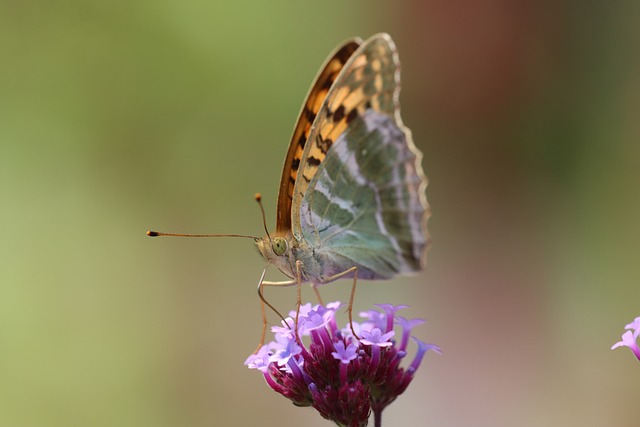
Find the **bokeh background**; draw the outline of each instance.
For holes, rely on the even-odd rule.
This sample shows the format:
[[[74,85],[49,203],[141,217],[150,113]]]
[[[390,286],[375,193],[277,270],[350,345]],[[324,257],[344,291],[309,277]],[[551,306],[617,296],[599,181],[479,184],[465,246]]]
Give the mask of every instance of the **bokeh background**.
[[[247,239],[148,239],[145,230],[263,234],[254,192],[262,192],[271,226],[282,159],[303,97],[324,57],[345,38],[389,32],[397,42],[403,66],[403,116],[424,156],[433,215],[429,227],[434,241],[425,273],[387,283],[361,283],[357,297],[357,310],[378,302],[410,303],[407,315],[429,319],[415,334],[444,348],[444,355],[429,354],[409,390],[384,412],[385,425],[474,427],[529,426],[636,426],[640,386],[640,365],[627,349],[609,351],[627,323],[640,314],[640,120],[640,69],[639,2],[443,1],[253,2],[209,1],[0,1],[0,426],[104,426],[329,425],[311,409],[297,408],[268,388],[259,374],[242,366],[259,339],[260,315],[255,289],[263,264]],[[295,292],[286,289],[269,291],[273,303],[286,310],[294,305]],[[347,282],[323,287],[327,300],[348,298]]]

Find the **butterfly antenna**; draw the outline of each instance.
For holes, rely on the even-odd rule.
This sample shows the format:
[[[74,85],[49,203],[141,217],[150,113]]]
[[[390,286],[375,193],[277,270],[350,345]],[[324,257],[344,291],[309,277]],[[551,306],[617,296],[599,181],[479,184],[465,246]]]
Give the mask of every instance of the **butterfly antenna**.
[[[262,202],[262,198],[260,193],[256,193],[254,197],[256,201],[259,205],[261,211],[264,229],[269,240],[270,241],[271,241],[271,237],[268,230],[266,222],[266,217],[264,209]]]
[[[234,234],[192,234],[172,233],[168,233],[149,230],[146,232],[147,236],[152,237],[161,237],[165,236],[176,237],[231,237],[250,238],[256,240],[259,238],[257,237],[248,235]]]

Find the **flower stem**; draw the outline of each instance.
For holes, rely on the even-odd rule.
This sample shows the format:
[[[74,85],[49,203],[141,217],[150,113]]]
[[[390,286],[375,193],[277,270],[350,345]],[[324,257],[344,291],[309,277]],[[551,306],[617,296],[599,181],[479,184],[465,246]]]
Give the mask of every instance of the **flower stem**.
[[[374,426],[377,427],[381,427],[382,425],[382,420],[381,416],[382,412],[383,411],[376,409],[373,410],[374,416]]]

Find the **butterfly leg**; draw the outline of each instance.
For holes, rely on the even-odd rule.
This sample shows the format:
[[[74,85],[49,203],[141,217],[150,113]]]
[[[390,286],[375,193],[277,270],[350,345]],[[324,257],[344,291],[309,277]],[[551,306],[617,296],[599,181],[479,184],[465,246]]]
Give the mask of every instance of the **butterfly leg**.
[[[302,304],[302,297],[301,292],[302,286],[301,261],[296,260],[296,271],[297,291],[296,314],[294,323],[296,340],[301,347],[303,345],[299,336],[298,323],[299,318],[300,308]]]
[[[321,306],[325,306],[325,305],[321,296],[319,292],[318,286],[314,284],[311,284],[311,286],[313,290],[316,295],[318,301]]]
[[[266,273],[266,267],[261,276],[257,290],[261,302],[262,322],[262,327],[261,338],[259,344],[253,354],[257,353],[264,344],[266,333],[267,321],[266,314],[265,305],[267,306],[274,312],[286,323],[285,319],[282,315],[272,304],[268,302],[264,296],[264,286],[292,286],[297,284],[297,280],[281,281],[277,282],[263,281]]]
[[[357,280],[357,267],[355,266],[336,274],[330,277],[325,279],[324,283],[331,282],[351,273],[353,273],[353,282],[351,290],[349,302],[347,312],[348,310],[348,315],[350,327],[351,331],[355,338],[359,340],[360,338],[355,331],[353,325],[352,314],[354,301],[355,297]]]
[[[266,332],[267,321],[264,306],[266,305],[276,313],[281,318],[284,323],[288,326],[285,318],[273,305],[268,302],[264,296],[263,291],[263,286],[282,286],[286,287],[291,286],[297,286],[296,312],[294,323],[294,329],[297,342],[300,342],[298,331],[298,322],[300,310],[302,303],[301,289],[302,287],[302,264],[298,259],[296,262],[296,278],[288,281],[271,282],[263,280],[266,270],[262,274],[258,288],[258,293],[261,300],[263,325],[260,344],[257,349],[258,351],[264,343]]]

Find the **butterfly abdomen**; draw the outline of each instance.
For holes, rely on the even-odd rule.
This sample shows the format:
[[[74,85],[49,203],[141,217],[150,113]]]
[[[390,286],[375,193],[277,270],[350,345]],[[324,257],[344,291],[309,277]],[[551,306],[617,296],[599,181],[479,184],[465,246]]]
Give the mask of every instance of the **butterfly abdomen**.
[[[294,257],[302,262],[303,281],[312,283],[317,286],[332,282],[336,276],[340,276],[340,279],[348,279],[353,277],[353,273],[345,274],[341,274],[353,267],[357,267],[357,275],[358,279],[371,280],[378,280],[389,279],[399,272],[393,271],[393,267],[387,264],[389,268],[384,272],[377,271],[376,264],[382,263],[386,264],[384,260],[379,260],[377,262],[361,264],[354,261],[351,257],[336,253],[336,252],[319,248],[313,249],[309,248],[305,250],[298,249],[294,253]],[[367,261],[371,261],[375,258],[381,256],[373,251]]]

